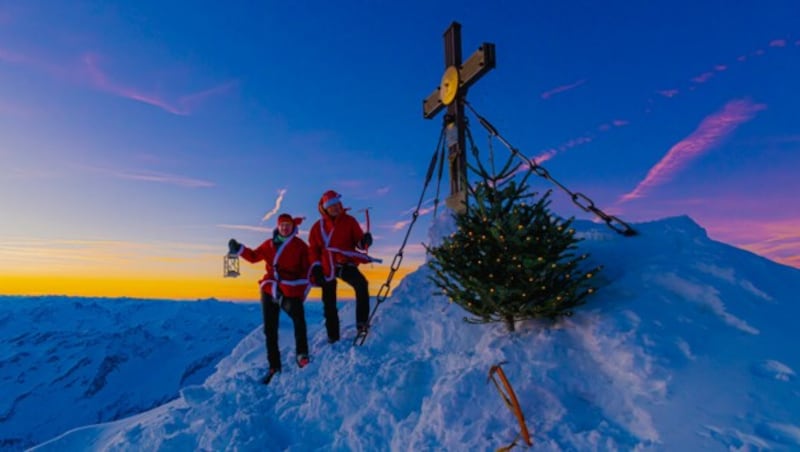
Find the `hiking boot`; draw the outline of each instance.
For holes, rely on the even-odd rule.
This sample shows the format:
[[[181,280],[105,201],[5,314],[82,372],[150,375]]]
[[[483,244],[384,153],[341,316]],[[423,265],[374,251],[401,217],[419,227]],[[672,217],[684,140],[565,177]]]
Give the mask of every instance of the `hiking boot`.
[[[265,376],[261,379],[262,384],[269,384],[271,380],[277,373],[281,372],[281,368],[270,368]]]
[[[332,337],[328,337],[328,340],[327,340],[329,344],[333,344],[337,342],[339,339],[338,335],[337,337],[333,338]]]
[[[308,356],[306,355],[299,355],[297,358],[297,365],[301,368],[302,368],[309,364],[310,360]]]
[[[365,324],[359,324],[357,327],[357,332],[359,336],[365,335],[368,333],[369,329],[369,325],[364,323]]]

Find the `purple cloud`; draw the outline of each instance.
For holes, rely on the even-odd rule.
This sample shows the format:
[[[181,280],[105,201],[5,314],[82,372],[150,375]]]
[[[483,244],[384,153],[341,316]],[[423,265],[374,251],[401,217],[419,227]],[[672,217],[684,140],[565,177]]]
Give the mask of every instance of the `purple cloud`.
[[[677,89],[670,89],[666,90],[662,90],[656,92],[664,97],[671,98],[676,96],[679,94],[679,90]]]
[[[555,95],[578,87],[586,83],[588,80],[584,79],[571,84],[559,86],[542,93],[540,96],[542,99],[546,100]]]
[[[115,177],[125,179],[149,182],[161,183],[175,185],[190,188],[208,188],[216,186],[213,182],[176,175],[172,174],[149,171],[125,171],[106,168],[94,167],[84,167],[90,170],[103,173]]]
[[[123,86],[110,81],[106,74],[98,67],[96,54],[84,54],[83,63],[88,73],[89,81],[95,89],[155,106],[173,114],[185,116],[191,114],[200,103],[210,97],[225,93],[237,83],[234,81],[230,81],[218,86],[199,92],[180,97],[177,102],[171,103],[154,95],[143,93],[133,88]]]
[[[740,125],[752,119],[757,112],[767,108],[762,104],[756,104],[748,100],[734,100],[725,105],[722,110],[705,118],[691,135],[674,145],[658,163],[651,168],[644,180],[639,183],[634,190],[622,196],[618,202],[625,202],[642,197],[648,191],[654,187],[668,182],[674,174],[684,167],[689,161],[715,147]]]
[[[120,85],[111,80],[109,76],[101,70],[98,64],[99,57],[95,54],[87,53],[81,58],[80,65],[76,67],[53,63],[34,57],[14,52],[0,47],[0,61],[46,73],[55,78],[78,84],[88,84],[95,89],[118,96],[134,100],[155,106],[175,115],[189,115],[203,102],[209,98],[223,94],[231,90],[238,83],[234,81],[229,81],[212,88],[180,97],[172,103],[156,95],[141,92],[137,89]]]
[[[701,74],[700,75],[693,78],[691,80],[696,83],[704,83],[714,76],[712,75],[715,75],[711,72],[705,72]]]

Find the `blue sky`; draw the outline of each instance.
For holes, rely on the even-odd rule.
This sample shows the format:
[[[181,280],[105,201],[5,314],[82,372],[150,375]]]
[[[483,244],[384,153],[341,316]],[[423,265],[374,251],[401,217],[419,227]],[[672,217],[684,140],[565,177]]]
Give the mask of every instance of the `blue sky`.
[[[400,2],[75,2],[13,1],[0,4],[0,210],[0,273],[32,281],[31,294],[42,277],[143,278],[190,282],[172,284],[182,294],[208,283],[208,296],[227,296],[220,286],[254,290],[250,275],[235,282],[219,281],[221,255],[230,236],[256,246],[273,227],[274,218],[261,222],[280,200],[280,210],[307,217],[306,231],[317,216],[315,203],[326,189],[339,190],[357,218],[364,219],[360,209],[370,207],[376,243],[372,253],[390,262],[401,241],[438,136],[442,118],[423,120],[420,101],[436,88],[444,70],[442,34],[452,20],[461,23],[465,58],[486,40],[497,45],[497,67],[470,89],[468,100],[525,154],[536,158],[569,189],[587,194],[596,204],[630,222],[688,213],[716,238],[791,265],[800,266],[798,187],[793,169],[800,163],[800,127],[796,120],[800,94],[800,35],[797,2],[569,2]],[[405,258],[421,261],[425,227],[417,227]],[[560,214],[588,218],[557,193],[552,207]],[[472,132],[483,152],[487,149],[486,134],[475,124]],[[50,290],[72,295],[67,282]],[[552,188],[546,181],[536,180],[537,190]],[[380,265],[371,289],[378,290]]]

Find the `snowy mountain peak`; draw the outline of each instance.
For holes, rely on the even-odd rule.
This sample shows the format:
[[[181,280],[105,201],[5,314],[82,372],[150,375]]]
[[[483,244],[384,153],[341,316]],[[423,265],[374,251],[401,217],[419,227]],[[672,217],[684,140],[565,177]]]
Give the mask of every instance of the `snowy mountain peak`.
[[[364,347],[352,347],[354,305],[342,303],[343,341],[327,345],[318,304],[307,303],[312,364],[302,370],[289,366],[267,387],[257,383],[265,368],[264,338],[258,328],[242,340],[204,384],[184,388],[179,399],[127,420],[76,429],[40,447],[43,451],[94,448],[108,450],[204,449],[209,450],[489,450],[511,443],[520,429],[515,419],[486,377],[491,366],[501,362],[522,407],[537,450],[707,450],[800,449],[800,356],[795,349],[800,333],[794,324],[799,315],[800,272],[708,238],[704,230],[687,216],[634,225],[640,235],[624,238],[600,224],[576,220],[581,250],[590,253],[591,262],[604,264],[599,291],[573,317],[554,323],[542,321],[519,322],[516,333],[508,334],[502,324],[478,325],[463,323],[464,311],[435,294],[425,266],[406,276],[377,314],[373,330]],[[291,324],[282,322],[280,333],[285,364],[293,359]],[[439,221],[431,229],[432,243],[453,228]]]

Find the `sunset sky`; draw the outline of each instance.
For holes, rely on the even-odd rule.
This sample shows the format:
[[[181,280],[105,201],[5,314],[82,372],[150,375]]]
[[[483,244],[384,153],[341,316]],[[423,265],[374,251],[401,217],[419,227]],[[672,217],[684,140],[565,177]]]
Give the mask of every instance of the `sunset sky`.
[[[444,69],[442,34],[453,20],[461,23],[465,59],[484,41],[496,44],[497,66],[470,89],[468,100],[512,143],[570,189],[587,195],[597,206],[631,223],[687,214],[707,230],[711,237],[800,268],[800,88],[800,5],[796,1],[502,2],[259,1],[19,1],[0,3],[0,294],[50,294],[189,299],[256,299],[260,267],[242,263],[242,278],[222,278],[222,260],[231,236],[254,248],[270,234],[278,211],[304,217],[302,237],[318,217],[316,204],[323,191],[337,189],[360,222],[369,207],[375,244],[370,252],[385,263],[363,267],[376,293],[410,222],[441,127],[441,118],[422,119],[421,101],[437,87]],[[401,276],[423,262],[434,185],[404,254]],[[551,207],[560,215],[591,219],[556,190]],[[487,133],[473,120],[472,132],[482,152],[488,153]],[[537,177],[532,184],[539,192],[556,187]],[[498,161],[506,152],[496,140],[492,147]]]

